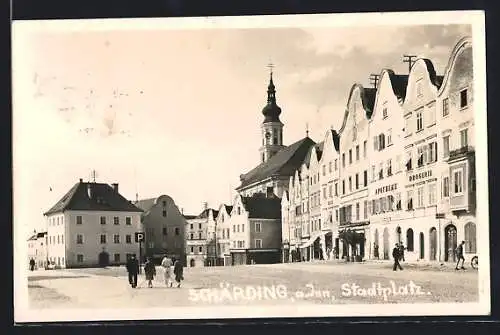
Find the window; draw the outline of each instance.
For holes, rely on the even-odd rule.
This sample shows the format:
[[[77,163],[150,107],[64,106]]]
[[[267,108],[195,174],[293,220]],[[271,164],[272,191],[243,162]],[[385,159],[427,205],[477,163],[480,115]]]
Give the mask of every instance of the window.
[[[126,217],[126,225],[131,225],[131,217]]]
[[[352,130],[352,140],[355,141],[356,141],[357,135],[357,129],[355,126]]]
[[[464,129],[460,131],[460,139],[461,147],[465,147],[468,146],[468,129]]]
[[[338,196],[338,183],[335,183],[335,196]]]
[[[387,161],[387,175],[390,176],[392,175],[392,160],[390,159],[388,160]]]
[[[467,253],[475,253],[477,252],[476,241],[476,227],[475,223],[471,222],[470,222],[465,225],[464,229],[465,233],[465,245],[464,252]]]
[[[101,225],[105,225],[106,223],[106,217],[102,216],[101,215],[100,220]]]
[[[406,236],[407,240],[406,243],[406,247],[407,251],[412,252],[414,251],[414,234],[412,229],[410,227],[407,231]]]
[[[198,226],[199,228],[197,229],[202,229],[202,224],[200,222]]]
[[[350,177],[348,178],[349,186],[349,192],[352,192],[352,177]]]
[[[190,235],[190,239],[193,240],[194,239],[194,235],[192,232]]]
[[[61,244],[64,244],[64,235],[61,235]]]
[[[449,115],[449,100],[448,98],[444,98],[442,102],[442,116],[445,117]]]
[[[345,184],[345,180],[342,180],[342,194],[345,195],[346,191]]]
[[[379,179],[383,179],[383,165],[382,161],[379,165],[378,177]]]
[[[131,235],[126,235],[126,242],[127,244],[131,244],[132,243],[132,239]]]
[[[382,115],[383,119],[387,118],[388,114],[387,111],[387,107],[384,107],[382,113]]]
[[[193,253],[194,253],[194,248],[192,245],[190,248],[190,252]]]
[[[428,126],[432,126],[432,125],[436,124],[436,117],[435,106],[433,103],[432,105],[427,107],[427,113],[429,117],[428,124]]]
[[[450,177],[447,176],[443,177],[443,187],[442,191],[443,197],[449,197],[449,178]]]
[[[198,238],[201,239],[202,239],[202,234],[200,231],[198,234]]]
[[[428,193],[429,191],[428,197],[429,205],[435,205],[436,203],[436,183],[431,183],[430,185],[429,183],[429,188]]]
[[[356,203],[356,220],[359,221],[360,217],[360,204],[358,203]]]
[[[262,248],[262,240],[260,239],[255,239],[255,248]]]
[[[366,187],[367,187],[368,180],[367,175],[367,170],[364,170],[363,175],[363,186]]]
[[[167,234],[167,227],[163,227],[162,229],[162,233],[165,237]]]
[[[423,128],[423,115],[422,110],[420,110],[416,112],[416,126],[417,132],[422,130]]]
[[[345,153],[342,153],[342,167],[345,167]]]
[[[413,208],[413,190],[408,190],[407,193],[407,208],[408,210],[412,210]]]
[[[82,254],[77,254],[77,263],[82,263],[84,262],[84,258]]]
[[[455,170],[453,174],[454,193],[457,194],[462,193],[463,191],[463,175],[462,170]]]
[[[404,127],[405,132],[405,136],[407,136],[411,135],[411,121],[410,117],[407,117],[405,120],[405,129]]]
[[[119,263],[120,261],[120,254],[118,253],[116,254],[114,254],[114,261],[115,263]]]
[[[424,205],[424,187],[422,186],[423,187],[418,187],[417,192],[417,207],[423,207]]]
[[[326,174],[326,166],[324,165],[322,165],[322,175],[325,176]]]
[[[333,186],[331,183],[329,186],[329,191],[328,195],[330,199],[331,198],[333,197],[333,191],[332,193]]]
[[[326,191],[326,187],[323,187],[322,191],[323,195],[323,199],[326,199],[327,197]]]
[[[119,225],[119,217],[115,217],[113,218],[114,224],[115,225]]]
[[[389,129],[387,133],[387,146],[388,146],[392,145],[392,129]]]
[[[237,232],[240,232],[240,225],[237,225]]]
[[[82,223],[82,216],[76,216],[76,224],[81,225]]]
[[[338,169],[338,159],[335,159],[334,164],[335,171],[339,170]]]
[[[364,214],[363,218],[366,220],[368,217],[368,201],[365,200],[364,203]]]
[[[449,156],[450,140],[450,136],[448,135],[443,137],[443,157],[447,157]]]
[[[260,234],[261,230],[261,223],[255,223],[255,232],[259,232]]]
[[[435,142],[433,142],[428,145],[428,162],[426,163],[433,163],[437,161],[437,143]]]
[[[367,142],[366,139],[363,143],[363,155],[365,159],[367,156]]]
[[[463,108],[467,107],[468,101],[468,94],[467,89],[463,89],[465,90],[460,91],[460,108]]]
[[[102,244],[106,244],[106,236],[105,234],[101,234],[100,237],[100,243]]]
[[[358,172],[355,176],[355,189],[358,190],[359,188],[359,176]]]
[[[417,167],[420,167],[424,165],[424,148],[425,147],[421,146],[417,148],[417,156],[418,158],[417,163]]]
[[[244,232],[245,228],[244,230],[245,227],[245,224],[242,224],[241,227],[241,232]]]
[[[165,217],[167,216],[167,211],[165,210],[162,211],[162,216]]]
[[[352,149],[349,149],[349,164],[352,164],[353,160],[352,153]]]
[[[190,224],[190,229],[193,229],[194,227],[194,225],[192,224]]]
[[[330,160],[329,165],[329,173],[332,173],[332,163]]]
[[[203,248],[204,247],[200,246],[199,245],[198,250],[201,254],[203,252]]]
[[[417,96],[420,97],[423,95],[422,86],[422,80],[420,79],[416,84]]]
[[[180,233],[180,230],[177,226],[175,229],[175,234],[177,237]]]
[[[359,161],[360,157],[360,150],[359,145],[356,145],[355,153],[356,155],[356,161]]]

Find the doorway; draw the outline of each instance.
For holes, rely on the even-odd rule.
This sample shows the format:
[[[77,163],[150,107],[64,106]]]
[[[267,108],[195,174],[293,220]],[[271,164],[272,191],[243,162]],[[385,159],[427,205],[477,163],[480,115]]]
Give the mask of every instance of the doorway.
[[[190,267],[195,267],[195,261],[196,260],[192,259],[190,261]]]
[[[109,265],[109,255],[108,253],[103,251],[99,255],[99,264],[101,267],[105,267]]]
[[[383,235],[383,256],[384,260],[388,260],[389,258],[389,236],[388,229],[386,228],[384,228]]]
[[[429,239],[430,243],[430,260],[436,260],[437,250],[437,231],[435,227],[432,227],[430,231]]]
[[[425,247],[424,242],[424,234],[421,232],[419,235],[419,239],[420,255],[420,259],[424,259],[425,255],[424,248]]]
[[[456,228],[453,224],[449,224],[449,225],[445,227],[445,244],[446,250],[445,257],[445,261],[451,262],[455,262],[456,261],[455,250],[457,246],[457,232]]]

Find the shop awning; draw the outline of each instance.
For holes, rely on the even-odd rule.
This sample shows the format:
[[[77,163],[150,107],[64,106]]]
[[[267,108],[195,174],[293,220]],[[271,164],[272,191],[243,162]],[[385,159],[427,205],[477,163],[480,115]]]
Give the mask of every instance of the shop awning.
[[[304,248],[308,247],[314,243],[318,237],[320,237],[329,233],[331,232],[329,231],[322,231],[318,232],[315,232],[310,238],[310,239],[298,247],[300,248]]]

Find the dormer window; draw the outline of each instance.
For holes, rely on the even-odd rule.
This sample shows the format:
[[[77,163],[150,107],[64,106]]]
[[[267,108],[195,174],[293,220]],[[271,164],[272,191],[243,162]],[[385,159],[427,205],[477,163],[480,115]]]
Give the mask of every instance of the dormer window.
[[[382,116],[383,119],[386,119],[388,117],[387,108],[388,107],[383,107]]]

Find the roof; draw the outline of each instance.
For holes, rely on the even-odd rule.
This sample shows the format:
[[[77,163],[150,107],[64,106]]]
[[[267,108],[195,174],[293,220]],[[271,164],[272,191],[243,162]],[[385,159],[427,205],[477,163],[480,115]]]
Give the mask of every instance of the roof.
[[[324,141],[318,143],[313,146],[311,146],[306,155],[304,158],[303,164],[304,162],[308,168],[309,167],[311,158],[312,156],[312,151],[313,149],[316,150],[316,153],[318,161],[320,160],[323,152],[324,142]]]
[[[242,197],[242,202],[245,209],[248,213],[248,218],[269,219],[281,219],[281,200],[277,196],[269,197],[262,193],[256,193],[250,197]]]
[[[142,210],[133,204],[113,189],[113,187],[107,184],[101,183],[93,183],[80,181],[73,186],[52,208],[47,211],[44,215],[48,215],[61,212],[68,210],[95,211],[112,211],[135,212],[142,212]],[[90,199],[88,188],[91,190],[92,197]]]
[[[237,189],[238,190],[256,182],[261,181],[275,175],[289,177],[293,175],[296,169],[298,169],[303,162],[311,146],[315,145],[314,141],[308,137],[306,137],[282,149],[268,160],[262,163],[247,173],[240,176],[241,184]]]
[[[37,238],[41,238],[45,236],[46,234],[47,236],[47,232],[41,232],[37,233],[37,237],[36,235]]]
[[[436,72],[433,64],[431,60],[429,59],[424,58],[421,60],[423,60],[426,66],[431,82],[439,89],[443,81],[444,76],[440,76],[436,75]]]
[[[232,212],[233,206],[229,205],[226,205],[224,204],[225,209],[228,214],[230,214]]]
[[[213,216],[214,218],[217,217],[219,211],[211,208],[206,208],[198,215],[193,217],[192,219],[204,219],[208,218],[210,210],[211,211],[213,212]]]
[[[143,210],[144,214],[145,213],[149,212],[154,205],[155,205],[157,198],[150,198],[148,199],[139,200],[135,202],[134,201],[134,205],[139,208]]]
[[[387,69],[387,70],[393,91],[397,98],[404,100],[406,96],[406,92],[408,83],[408,75],[405,75],[395,74],[393,70]]]
[[[373,112],[375,101],[377,90],[376,88],[364,88],[361,97],[362,95],[362,101],[364,109],[365,109],[367,118],[370,118]]]
[[[33,241],[37,239],[37,234],[35,234],[31,236],[26,240],[29,241]]]
[[[189,220],[197,218],[197,216],[195,215],[183,215],[183,217],[187,220]]]

